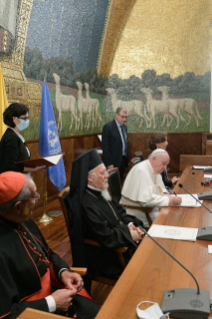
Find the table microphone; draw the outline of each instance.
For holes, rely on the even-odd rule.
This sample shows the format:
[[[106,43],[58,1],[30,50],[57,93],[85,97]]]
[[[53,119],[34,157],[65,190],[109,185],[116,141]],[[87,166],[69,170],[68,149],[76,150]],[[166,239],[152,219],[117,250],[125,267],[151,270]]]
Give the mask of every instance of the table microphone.
[[[209,166],[205,168],[202,170],[205,172],[212,172],[212,166]],[[212,157],[206,143],[203,144],[207,147],[206,148],[208,153],[212,161]]]
[[[180,169],[180,173],[181,173],[191,178],[192,178],[197,181],[201,182],[201,185],[208,186],[212,189],[212,187],[208,184],[210,183],[201,180],[193,176],[188,174],[181,170]]]
[[[199,285],[196,279],[192,273],[171,254],[160,244],[144,229],[140,227],[145,234],[157,245],[174,260],[190,274],[194,280],[196,284],[197,288],[181,288],[168,290],[164,291],[161,307],[162,312],[165,313],[170,312],[170,317],[174,318],[185,319],[205,319],[209,317],[210,311],[210,299],[208,290],[199,289]]]
[[[212,227],[210,226],[206,227],[200,228],[198,230],[197,236],[196,238],[200,240],[210,240],[211,242],[212,238]],[[182,184],[179,184],[178,186],[188,193],[191,196],[202,206],[208,211],[212,214],[212,212],[198,199],[186,189],[184,188]]]

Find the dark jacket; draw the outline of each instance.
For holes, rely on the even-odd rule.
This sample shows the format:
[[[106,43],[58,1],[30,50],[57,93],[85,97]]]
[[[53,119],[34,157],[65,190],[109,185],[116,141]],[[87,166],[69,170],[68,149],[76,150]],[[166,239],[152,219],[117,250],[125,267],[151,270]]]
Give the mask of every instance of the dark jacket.
[[[12,129],[8,128],[4,134],[0,142],[0,173],[7,172],[5,171],[10,171],[23,172],[25,166],[21,165],[16,165],[15,163],[19,161],[28,160],[29,158],[29,154],[28,154],[26,146]]]
[[[103,154],[102,159],[106,167],[111,166],[109,165],[114,165],[114,167],[120,167],[122,159],[122,142],[119,130],[115,121],[114,119],[113,121],[106,123],[103,128],[102,135],[102,144]],[[127,163],[129,162],[129,158],[128,149],[127,152]],[[125,124],[124,127],[127,133],[127,128]]]
[[[82,219],[83,223],[84,237],[90,239],[97,241],[101,246],[101,247],[86,245],[87,266],[90,271],[101,276],[117,279],[121,275],[122,270],[120,263],[114,250],[120,247],[129,247],[128,251],[125,254],[125,260],[127,263],[138,246],[132,239],[128,226],[128,223],[133,222],[135,226],[143,225],[141,221],[135,217],[127,214],[123,207],[113,200],[108,204],[106,200],[102,197],[100,192],[88,188],[85,193],[82,203]],[[113,209],[115,211],[114,215]]]
[[[166,187],[171,188],[173,187],[172,181],[168,178],[167,170],[165,169],[161,174],[163,182]]]
[[[0,318],[3,316],[8,315],[6,318],[14,319],[28,307],[48,312],[48,306],[45,298],[33,301],[23,301],[26,297],[30,296],[41,289],[41,277],[46,273],[48,265],[43,260],[39,261],[39,254],[38,254],[32,250],[20,234],[21,232],[26,231],[26,238],[31,239],[28,235],[28,231],[21,225],[25,225],[30,232],[40,241],[40,246],[45,250],[48,260],[52,262],[56,277],[60,269],[69,267],[65,261],[64,261],[48,247],[48,246],[37,226],[30,218],[24,224],[20,224],[20,233],[17,230],[18,225],[0,217],[1,222],[0,223],[0,261],[1,265],[0,270]]]

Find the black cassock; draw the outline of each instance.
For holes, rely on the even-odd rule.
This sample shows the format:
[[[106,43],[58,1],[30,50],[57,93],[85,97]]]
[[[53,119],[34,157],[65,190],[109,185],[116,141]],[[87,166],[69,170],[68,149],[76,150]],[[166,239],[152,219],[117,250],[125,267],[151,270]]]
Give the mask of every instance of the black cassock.
[[[102,197],[101,192],[88,188],[87,188],[85,192],[82,204],[83,209],[82,210],[83,230],[85,238],[91,239],[96,241],[104,247],[101,247],[86,245],[86,256],[88,269],[96,274],[116,279],[120,276],[122,269],[116,254],[114,250],[120,247],[129,247],[128,251],[125,254],[125,259],[127,263],[138,246],[133,240],[129,230],[128,225],[131,221],[136,226],[142,225],[141,221],[135,217],[127,214],[123,207],[113,200],[108,202]]]
[[[32,295],[41,289],[41,278],[46,272],[49,265],[48,260],[52,263],[55,275],[57,276],[60,269],[65,268],[69,268],[68,264],[50,249],[37,226],[30,218],[23,224],[17,224],[0,217],[0,318],[14,319],[26,309],[27,307],[48,312],[48,306],[45,298],[33,301],[24,301],[24,299]],[[75,295],[73,302],[73,307],[70,308],[69,315],[73,317],[72,312],[77,312],[77,318],[94,318],[99,308],[98,306],[88,299],[81,296]],[[46,254],[42,258],[37,245],[35,250],[34,238],[39,245]],[[33,234],[33,240],[29,233]]]

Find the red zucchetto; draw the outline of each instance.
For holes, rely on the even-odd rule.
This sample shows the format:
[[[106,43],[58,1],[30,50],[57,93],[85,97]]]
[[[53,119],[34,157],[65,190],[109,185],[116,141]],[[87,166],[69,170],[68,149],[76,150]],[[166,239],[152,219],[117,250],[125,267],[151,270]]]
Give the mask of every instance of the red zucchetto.
[[[22,189],[25,181],[25,175],[21,173],[10,171],[0,174],[0,204],[7,203],[18,195]]]

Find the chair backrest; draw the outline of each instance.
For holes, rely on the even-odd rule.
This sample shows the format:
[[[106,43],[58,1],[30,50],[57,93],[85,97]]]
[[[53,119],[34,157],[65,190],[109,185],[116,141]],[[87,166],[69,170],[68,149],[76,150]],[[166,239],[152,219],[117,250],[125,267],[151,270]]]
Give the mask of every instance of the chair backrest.
[[[116,167],[114,168],[108,169],[109,178],[108,176],[108,178],[109,190],[111,194],[112,198],[118,202],[120,201],[121,195],[121,185],[119,173],[119,169]]]
[[[143,152],[141,151],[137,151],[133,154],[135,154],[135,156],[140,158],[140,161],[143,161],[144,160],[143,156]]]
[[[58,196],[59,198],[59,199],[63,212],[66,224],[69,236],[71,239],[71,233],[69,219],[67,209],[65,204],[67,196],[69,195],[70,191],[70,187],[68,186],[66,187],[60,192]]]
[[[131,159],[131,162],[132,166],[133,166],[139,163],[140,161],[141,163],[140,157],[135,157]]]
[[[85,253],[84,240],[82,222],[81,218],[81,214],[79,214],[79,210],[77,208],[75,209],[72,208],[73,204],[73,202],[71,202],[69,194],[70,194],[70,187],[65,187],[59,194],[58,196],[60,201],[64,216],[68,232],[70,238],[72,254],[73,262],[73,266],[76,267],[86,267],[86,260]]]

